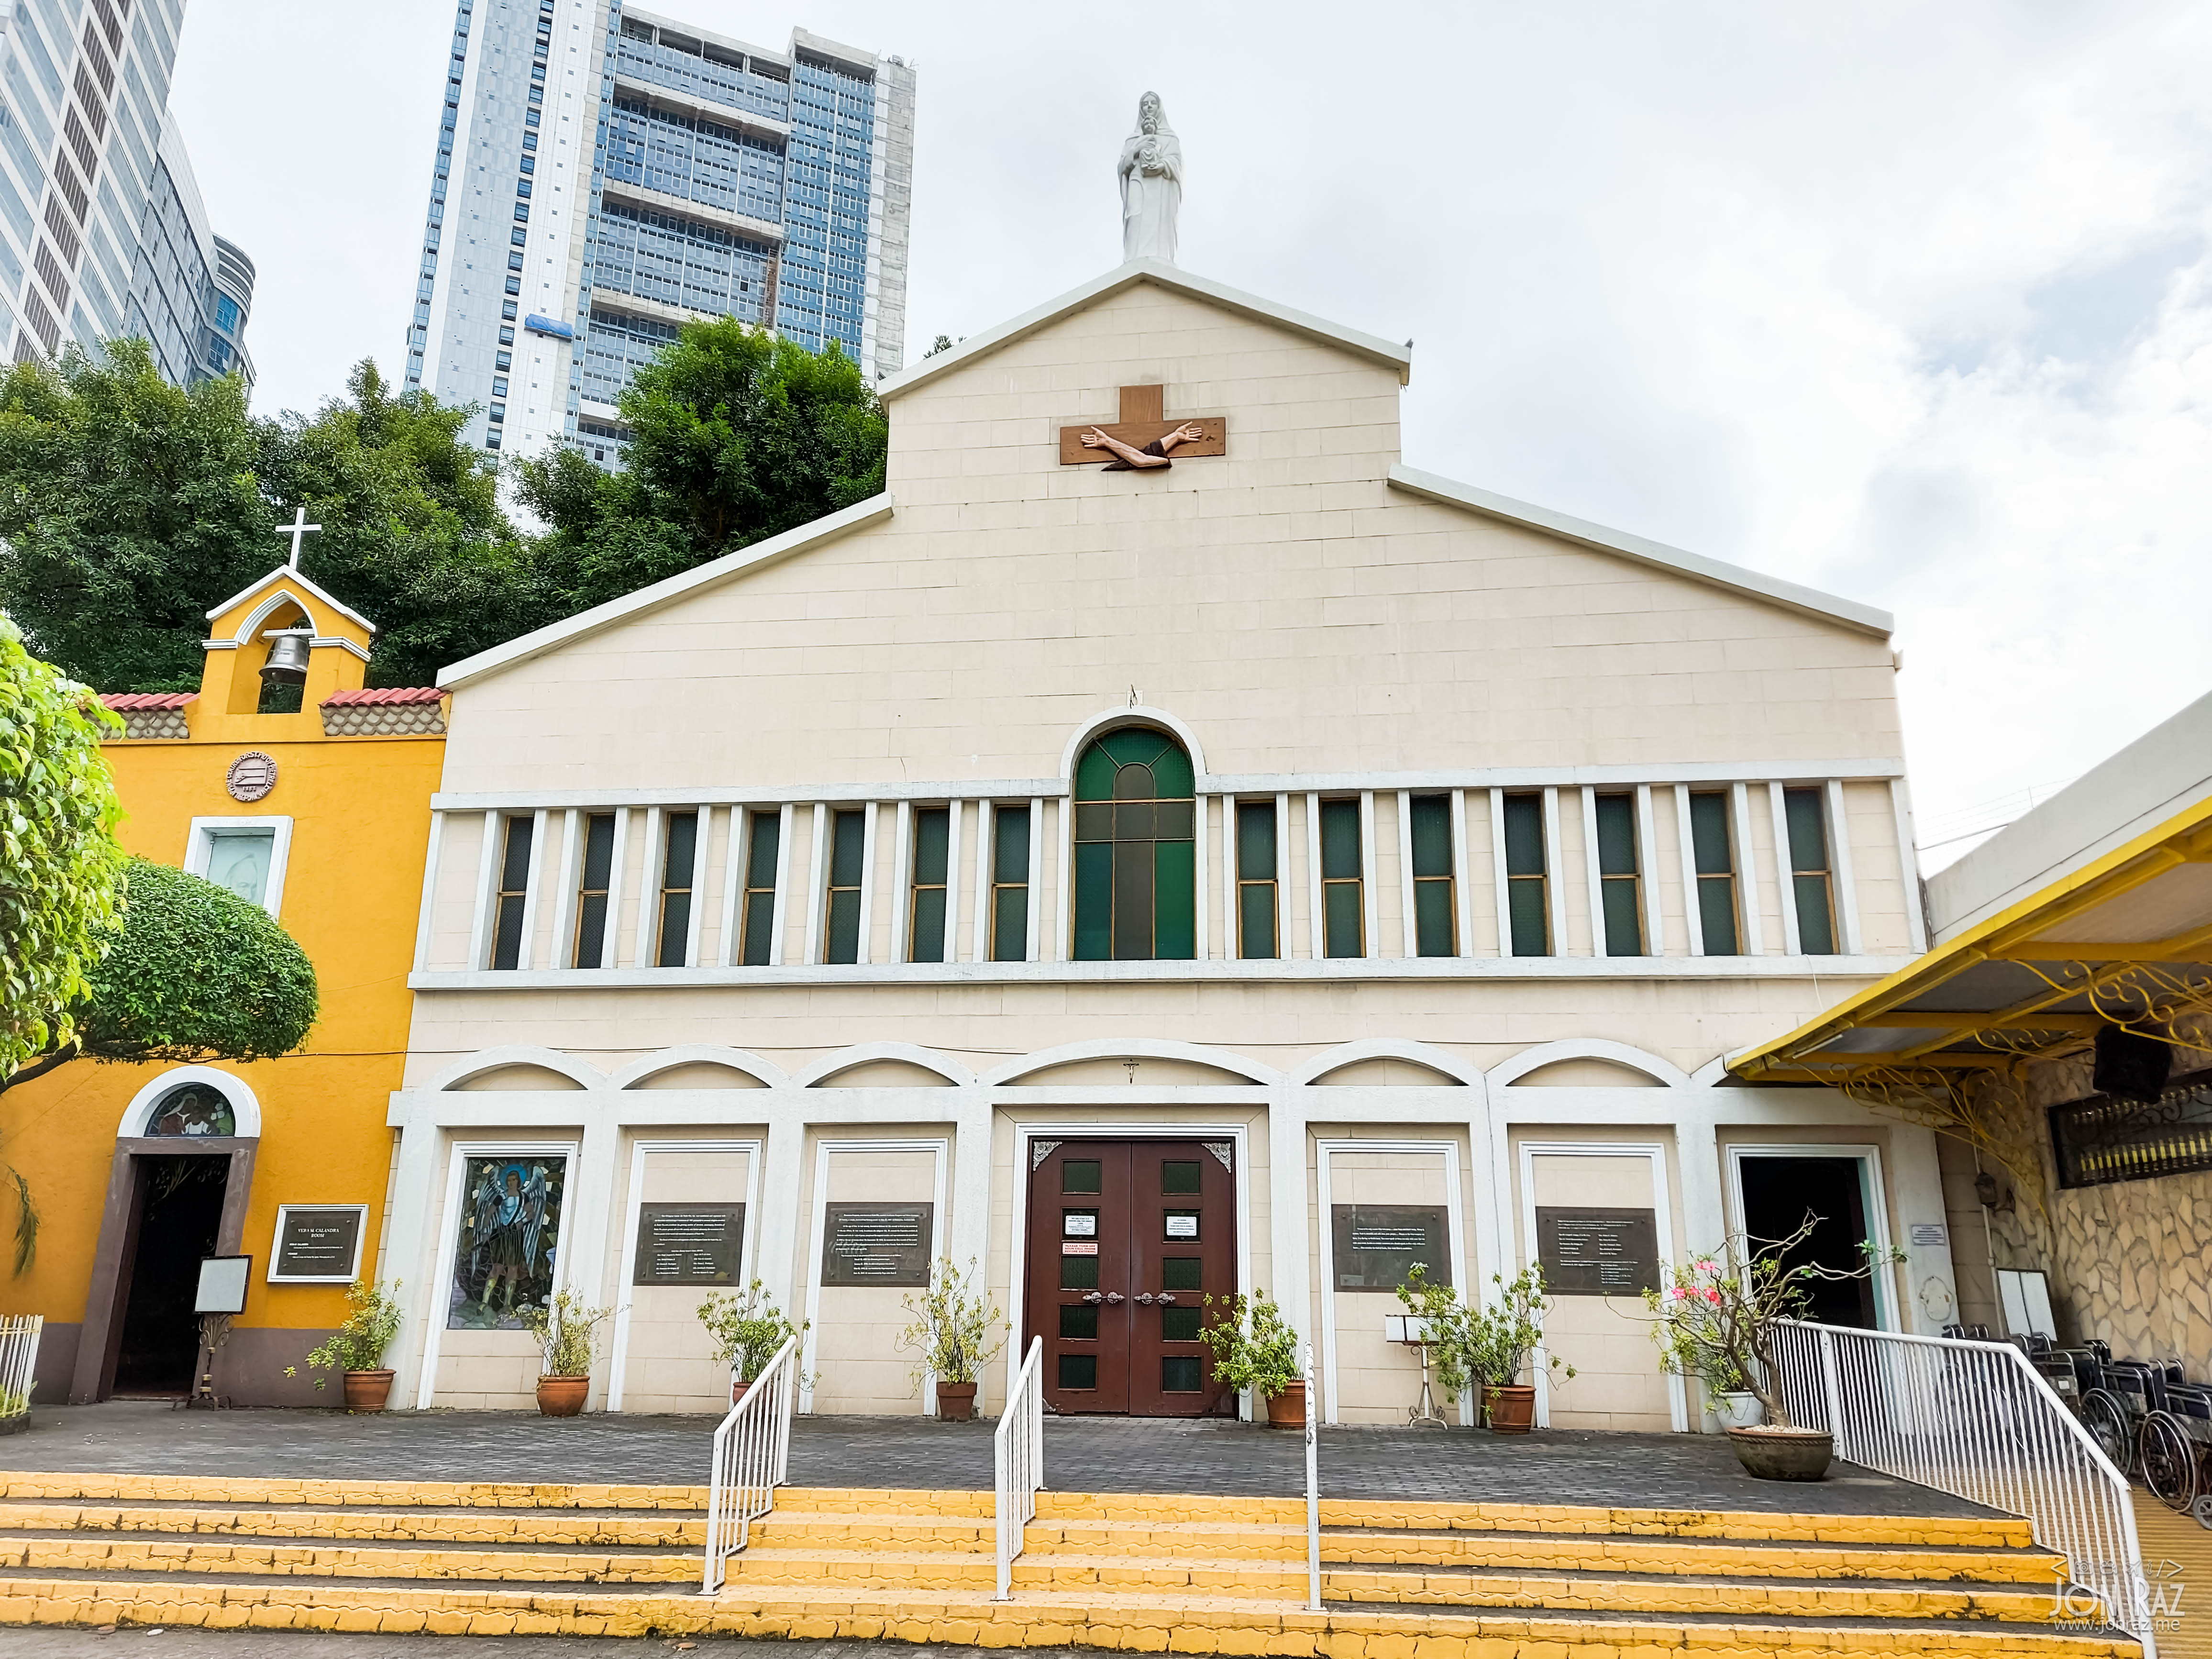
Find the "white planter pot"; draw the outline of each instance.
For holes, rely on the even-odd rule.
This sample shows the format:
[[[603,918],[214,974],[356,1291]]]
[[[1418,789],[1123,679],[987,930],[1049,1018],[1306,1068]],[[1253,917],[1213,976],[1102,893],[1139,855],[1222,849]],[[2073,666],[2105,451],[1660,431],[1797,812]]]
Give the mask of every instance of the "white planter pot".
[[[1748,1391],[1708,1395],[1707,1416],[1711,1426],[1709,1432],[1726,1433],[1729,1429],[1758,1426],[1763,1420],[1763,1412],[1755,1395]]]

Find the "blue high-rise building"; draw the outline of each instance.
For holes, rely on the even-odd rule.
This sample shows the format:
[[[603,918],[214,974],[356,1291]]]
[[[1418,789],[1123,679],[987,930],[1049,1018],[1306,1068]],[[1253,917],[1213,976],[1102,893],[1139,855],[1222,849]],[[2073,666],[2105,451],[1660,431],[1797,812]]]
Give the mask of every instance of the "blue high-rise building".
[[[180,386],[237,372],[251,387],[255,374],[242,338],[252,301],[256,268],[240,248],[212,232],[185,145],[173,117],[164,121],[142,220],[128,295],[130,330],[147,338],[163,376]]]
[[[604,463],[625,436],[615,404],[636,370],[690,319],[736,316],[817,350],[836,343],[874,381],[902,367],[915,86],[910,66],[795,29],[786,51],[770,51],[607,0],[459,0],[416,301],[408,337],[406,380],[450,403],[478,404],[468,435],[489,450],[530,453],[554,437],[574,437]]]

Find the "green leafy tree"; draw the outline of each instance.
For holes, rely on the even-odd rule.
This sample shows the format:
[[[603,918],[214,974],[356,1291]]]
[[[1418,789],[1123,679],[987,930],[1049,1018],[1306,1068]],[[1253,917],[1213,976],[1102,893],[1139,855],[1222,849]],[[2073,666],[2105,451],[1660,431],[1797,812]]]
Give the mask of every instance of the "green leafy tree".
[[[631,433],[622,472],[603,473],[571,445],[511,464],[521,501],[550,528],[541,558],[548,577],[562,585],[564,612],[594,605],[869,498],[884,489],[887,420],[857,367],[835,346],[819,355],[732,319],[685,324],[678,338],[638,373],[619,404]]]

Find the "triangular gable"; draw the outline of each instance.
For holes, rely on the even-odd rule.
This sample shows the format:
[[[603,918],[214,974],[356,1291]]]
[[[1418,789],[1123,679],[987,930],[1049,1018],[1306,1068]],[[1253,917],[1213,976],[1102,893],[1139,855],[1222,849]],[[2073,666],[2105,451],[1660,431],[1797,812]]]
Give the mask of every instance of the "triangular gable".
[[[339,617],[354,624],[370,637],[378,631],[373,623],[331,596],[296,568],[282,563],[248,586],[206,612],[214,639],[233,641],[242,637],[243,622],[226,630],[221,622],[234,611],[278,587],[295,589],[292,597],[305,610],[311,609],[298,597],[301,592],[309,595]]]
[[[1401,386],[1410,380],[1411,342],[1401,346],[1193,275],[1170,264],[1153,260],[1133,260],[1006,322],[968,338],[884,381],[877,392],[886,404],[950,370],[974,362],[1087,307],[1144,282],[1199,299],[1241,315],[1268,322],[1314,339],[1338,345],[1364,358],[1396,369]]]

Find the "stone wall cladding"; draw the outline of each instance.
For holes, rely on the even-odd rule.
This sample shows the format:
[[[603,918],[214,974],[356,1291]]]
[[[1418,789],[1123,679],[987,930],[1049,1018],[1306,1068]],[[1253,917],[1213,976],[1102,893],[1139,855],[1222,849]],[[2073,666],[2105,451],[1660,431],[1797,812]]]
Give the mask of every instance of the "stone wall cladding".
[[[442,702],[409,704],[325,704],[321,710],[325,736],[442,734],[446,730]]]
[[[118,711],[124,722],[124,737],[130,739],[186,739],[191,736],[185,712],[180,708],[126,709]]]

